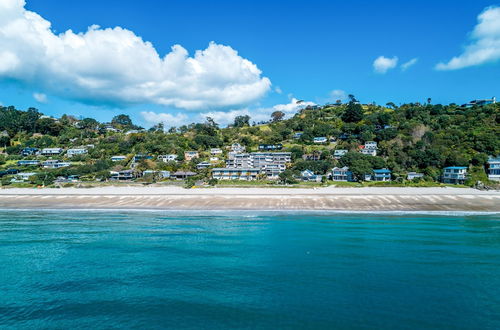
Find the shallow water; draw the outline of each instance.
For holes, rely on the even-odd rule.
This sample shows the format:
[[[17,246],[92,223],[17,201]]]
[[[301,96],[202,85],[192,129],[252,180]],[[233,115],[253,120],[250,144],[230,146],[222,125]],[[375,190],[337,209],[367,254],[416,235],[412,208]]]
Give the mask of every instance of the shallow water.
[[[99,211],[0,211],[0,328],[208,328],[454,328],[459,329],[500,328],[500,216],[456,214],[452,215],[312,213],[197,212]]]

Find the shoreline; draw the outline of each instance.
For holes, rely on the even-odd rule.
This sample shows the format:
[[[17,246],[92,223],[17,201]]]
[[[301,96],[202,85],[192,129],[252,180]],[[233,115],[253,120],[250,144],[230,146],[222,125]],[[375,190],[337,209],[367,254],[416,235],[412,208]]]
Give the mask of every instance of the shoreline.
[[[373,212],[400,211],[479,212],[500,212],[500,191],[482,191],[465,188],[409,188],[383,187],[343,188],[329,187],[312,189],[294,188],[206,188],[186,189],[178,187],[102,187],[98,188],[47,188],[41,189],[13,188],[0,190],[0,209],[96,209],[109,210],[113,209],[128,210],[190,210],[194,211],[209,210],[229,210],[322,211],[350,211]]]

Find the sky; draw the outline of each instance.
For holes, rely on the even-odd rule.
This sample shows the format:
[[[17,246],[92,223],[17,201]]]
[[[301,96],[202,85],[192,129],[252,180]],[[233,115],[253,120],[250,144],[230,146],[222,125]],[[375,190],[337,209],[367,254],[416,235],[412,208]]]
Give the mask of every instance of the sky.
[[[90,117],[109,122],[113,116],[122,113],[129,114],[137,124],[148,127],[162,121],[167,127],[202,121],[209,115],[222,125],[230,123],[236,115],[249,114],[253,121],[267,120],[273,111],[280,110],[290,116],[301,107],[295,101],[304,100],[304,104],[324,104],[353,94],[364,103],[374,102],[378,104],[424,102],[430,97],[433,103],[463,103],[475,99],[500,96],[500,2],[478,0],[464,1],[399,1],[393,0],[311,1],[235,1],[73,0],[0,0],[0,103],[23,109],[34,107],[44,113],[58,117],[65,113],[81,117]]]

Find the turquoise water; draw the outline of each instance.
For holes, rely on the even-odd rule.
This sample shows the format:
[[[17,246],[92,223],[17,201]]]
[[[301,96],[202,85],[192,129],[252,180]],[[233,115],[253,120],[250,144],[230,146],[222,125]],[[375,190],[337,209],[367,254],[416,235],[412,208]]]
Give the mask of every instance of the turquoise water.
[[[409,328],[500,329],[500,217],[496,215],[457,215],[451,216],[396,214],[353,214],[263,213],[253,216],[251,212],[211,213],[96,211],[0,211],[0,328],[84,328],[88,329],[113,328],[195,328],[217,329],[240,328],[351,328]]]

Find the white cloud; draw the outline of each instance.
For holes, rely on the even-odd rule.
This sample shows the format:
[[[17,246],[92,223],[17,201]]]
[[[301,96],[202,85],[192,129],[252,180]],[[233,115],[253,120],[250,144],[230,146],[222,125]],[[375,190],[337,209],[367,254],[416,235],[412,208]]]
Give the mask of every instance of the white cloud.
[[[297,111],[306,107],[315,105],[315,103],[314,102],[306,101],[299,100],[295,98],[292,98],[289,104],[279,104],[274,106],[269,110],[273,110],[269,113],[271,113],[274,111],[281,111],[289,114],[297,112]]]
[[[373,63],[373,67],[375,72],[377,73],[384,74],[389,70],[390,70],[396,67],[398,63],[398,57],[389,58],[384,56],[379,56]]]
[[[406,62],[401,65],[401,70],[404,71],[405,71],[416,64],[417,64],[418,60],[418,58],[414,58]]]
[[[37,102],[42,103],[47,103],[48,101],[47,95],[42,93],[35,93],[34,92],[33,97]]]
[[[84,102],[102,104],[130,104],[153,103],[191,110],[239,107],[248,105],[264,96],[272,87],[269,79],[261,76],[261,72],[255,64],[243,58],[231,47],[212,43],[204,50],[197,50],[193,56],[189,56],[188,51],[180,45],[174,45],[170,53],[161,58],[153,45],[130,31],[120,27],[102,29],[97,26],[91,26],[85,33],[75,33],[70,30],[56,35],[51,29],[51,23],[34,12],[25,10],[25,0],[0,0],[0,78],[8,78],[23,82],[44,92]]]
[[[344,90],[340,90],[339,89],[335,90],[332,90],[329,94],[331,99],[334,101],[340,100],[343,101],[347,100],[348,96],[348,95]]]
[[[225,126],[233,123],[236,116],[245,115],[249,115],[251,118],[251,122],[261,122],[270,120],[271,114],[275,111],[281,111],[285,113],[287,118],[294,114],[299,110],[311,105],[315,105],[314,102],[301,101],[293,97],[288,104],[278,104],[272,107],[265,108],[265,107],[254,109],[246,109],[234,110],[229,112],[215,111],[207,112],[199,114],[199,119],[202,120],[208,117],[212,117],[218,123],[223,126]]]
[[[144,111],[140,114],[146,122],[152,125],[157,125],[155,124],[163,123],[167,127],[180,126],[188,123],[188,116],[182,113],[177,113],[179,114],[174,115],[167,113],[157,113],[150,111]]]
[[[478,23],[470,35],[470,43],[466,45],[462,53],[458,56],[454,57],[449,61],[445,63],[440,63],[436,65],[436,69],[441,70],[455,70],[487,63],[496,61],[500,59],[500,7],[488,7],[478,17]]]
[[[275,92],[278,94],[282,94],[282,90],[278,85],[275,89]]]

